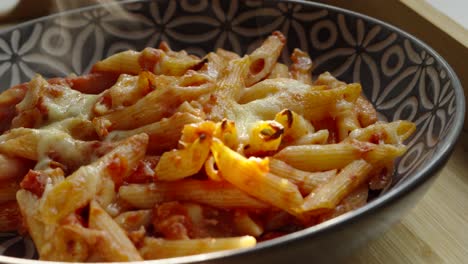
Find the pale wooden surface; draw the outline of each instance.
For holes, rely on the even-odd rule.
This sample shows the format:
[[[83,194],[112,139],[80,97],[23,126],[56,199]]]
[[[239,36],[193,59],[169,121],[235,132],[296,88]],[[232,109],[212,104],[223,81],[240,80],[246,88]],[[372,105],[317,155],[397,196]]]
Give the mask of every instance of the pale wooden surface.
[[[462,26],[454,21],[454,20],[435,8],[426,1],[424,0],[399,0],[403,3],[411,8],[420,15],[429,21],[433,24],[438,27],[451,36],[467,48],[468,48],[468,31]]]
[[[468,132],[463,132],[460,140],[451,158],[439,177],[412,211],[380,238],[372,242],[352,258],[352,263],[426,263],[468,263],[468,141]]]

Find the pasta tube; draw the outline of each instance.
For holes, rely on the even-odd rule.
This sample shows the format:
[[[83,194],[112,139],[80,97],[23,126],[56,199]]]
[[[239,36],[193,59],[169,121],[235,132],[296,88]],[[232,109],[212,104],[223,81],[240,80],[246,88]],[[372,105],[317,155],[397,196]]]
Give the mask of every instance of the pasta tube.
[[[343,198],[354,190],[366,180],[372,168],[372,165],[363,160],[357,160],[352,162],[340,171],[335,177],[315,191],[310,194],[304,199],[304,203],[300,207],[302,211],[311,214],[316,214],[331,210],[336,207]]]
[[[253,247],[256,243],[256,239],[251,236],[244,236],[240,237],[220,238],[193,239],[189,240],[169,240],[154,238],[145,238],[143,245],[139,251],[145,260],[153,259],[158,259],[175,257],[192,255],[212,252],[224,250],[240,249]]]
[[[247,193],[260,200],[287,211],[293,214],[296,213],[297,206],[299,206],[303,199],[299,191],[295,185],[288,181],[268,172],[268,159],[261,160],[254,158],[247,159],[238,153],[226,147],[218,140],[214,138],[211,149],[219,170],[223,178]]]

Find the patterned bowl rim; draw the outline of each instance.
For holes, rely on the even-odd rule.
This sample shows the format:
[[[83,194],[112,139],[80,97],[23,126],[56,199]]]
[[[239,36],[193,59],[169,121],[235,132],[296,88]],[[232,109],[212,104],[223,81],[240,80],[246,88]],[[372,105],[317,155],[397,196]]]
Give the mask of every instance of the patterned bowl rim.
[[[305,0],[281,0],[277,2],[283,2],[315,7],[325,9],[348,16],[357,17],[388,29],[410,40],[425,50],[434,57],[447,72],[455,93],[456,107],[453,128],[448,133],[445,138],[438,143],[438,149],[428,162],[422,169],[414,172],[414,176],[410,177],[381,196],[362,207],[317,225],[271,240],[260,243],[255,247],[250,249],[231,250],[167,259],[143,261],[144,263],[159,264],[177,264],[199,262],[224,258],[236,255],[249,255],[253,257],[256,251],[269,250],[295,242],[299,242],[310,236],[314,236],[318,238],[320,234],[359,220],[359,218],[367,216],[387,207],[392,203],[400,199],[434,176],[445,164],[451,155],[463,128],[465,112],[465,96],[461,83],[454,71],[444,58],[427,44],[416,37],[386,22],[357,12],[321,3],[309,2]],[[29,26],[42,21],[46,21],[57,17],[66,16],[102,7],[102,3],[81,8],[58,13],[24,22],[14,26],[0,30],[1,35],[16,29]],[[37,264],[56,264],[61,262],[26,259],[0,255],[0,263]],[[123,5],[131,3],[147,2],[152,0],[125,0],[104,5]],[[274,0],[265,0],[270,3]]]

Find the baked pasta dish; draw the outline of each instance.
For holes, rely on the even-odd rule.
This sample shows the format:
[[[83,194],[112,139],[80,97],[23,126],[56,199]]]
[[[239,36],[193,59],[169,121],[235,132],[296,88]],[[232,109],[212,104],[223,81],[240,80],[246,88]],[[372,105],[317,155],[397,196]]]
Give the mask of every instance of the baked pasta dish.
[[[81,262],[114,261],[134,261],[175,257],[223,250],[253,247],[258,243],[315,225],[365,205],[370,195],[391,185],[394,160],[405,153],[406,147],[403,143],[415,130],[415,125],[407,121],[379,122],[373,105],[362,95],[360,83],[343,83],[327,72],[312,78],[313,62],[307,53],[295,48],[289,66],[277,61],[286,42],[282,33],[274,32],[253,53],[242,56],[221,48],[200,58],[183,51],[174,51],[164,42],[157,48],[147,48],[139,52],[130,50],[116,54],[96,63],[88,75],[47,79],[38,75],[28,83],[12,87],[0,94],[0,229],[5,232],[14,230],[31,237],[42,260]]]

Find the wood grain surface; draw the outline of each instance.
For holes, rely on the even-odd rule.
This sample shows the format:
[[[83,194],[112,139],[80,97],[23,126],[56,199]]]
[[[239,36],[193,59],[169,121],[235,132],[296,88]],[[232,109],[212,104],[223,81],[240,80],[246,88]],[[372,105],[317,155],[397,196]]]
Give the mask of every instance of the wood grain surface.
[[[413,210],[381,237],[371,242],[361,250],[351,259],[349,263],[423,263],[427,264],[438,263],[468,263],[468,132],[463,132],[454,153],[438,178]]]

